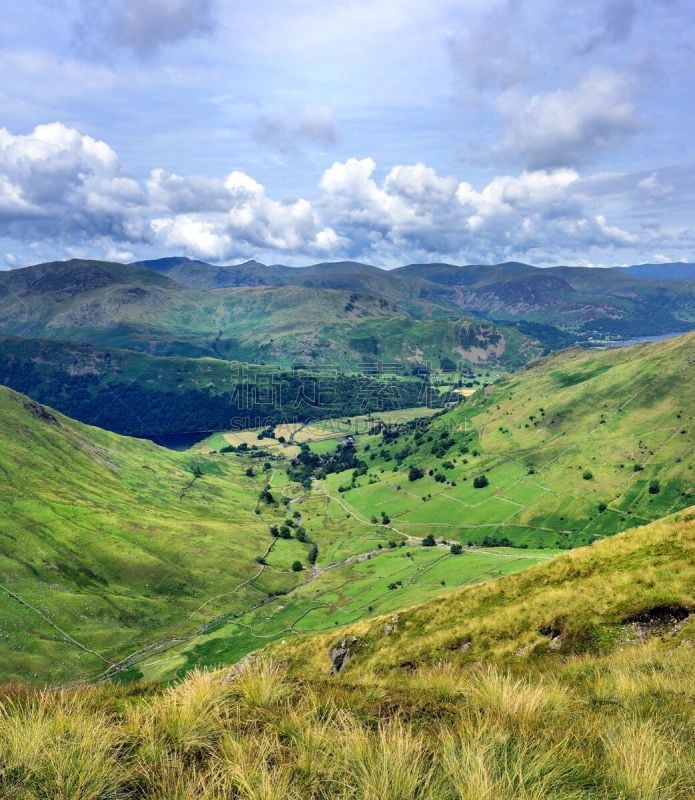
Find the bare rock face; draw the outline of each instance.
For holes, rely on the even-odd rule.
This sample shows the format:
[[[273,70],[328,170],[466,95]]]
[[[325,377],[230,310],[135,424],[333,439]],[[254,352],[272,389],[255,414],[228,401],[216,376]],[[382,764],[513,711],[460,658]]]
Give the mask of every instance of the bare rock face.
[[[386,623],[384,627],[383,632],[384,636],[389,636],[397,630],[399,620],[399,616],[396,614],[391,617],[390,622]]]
[[[343,639],[337,646],[329,650],[328,656],[331,661],[331,668],[329,674],[334,675],[340,673],[346,664],[350,656],[350,650],[345,639]]]
[[[38,419],[53,425],[58,425],[59,423],[57,418],[52,414],[42,405],[32,400],[28,399],[23,402],[24,407],[28,413]]]
[[[662,604],[630,615],[623,620],[623,625],[630,625],[638,640],[645,641],[652,636],[656,636],[664,638],[675,635],[680,631],[682,624],[690,615],[690,609],[680,604]]]

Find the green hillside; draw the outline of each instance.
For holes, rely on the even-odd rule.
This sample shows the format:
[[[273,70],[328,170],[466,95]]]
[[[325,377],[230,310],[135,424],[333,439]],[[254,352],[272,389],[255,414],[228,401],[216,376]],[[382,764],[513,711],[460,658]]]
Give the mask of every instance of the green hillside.
[[[388,541],[405,539],[385,527],[356,523],[319,492],[307,497],[301,487],[287,479],[288,457],[256,438],[237,453],[227,446],[225,455],[167,451],[149,442],[125,438],[77,423],[8,389],[0,388],[0,467],[3,477],[0,506],[4,523],[0,538],[0,613],[2,678],[18,680],[64,682],[109,672],[116,662],[128,669],[132,654],[150,655],[187,642],[190,637],[210,635],[241,614],[240,623],[267,608],[272,617],[281,609],[280,599],[292,591],[291,610],[308,611],[321,604],[316,597],[358,579],[373,584],[373,613],[395,598],[388,588],[392,572],[416,577],[439,560],[434,552],[410,559],[402,548],[392,553]],[[451,573],[452,586],[482,578],[494,567],[513,572],[535,562],[501,556],[481,559]],[[414,596],[429,597],[441,591],[440,580],[425,574],[413,587]],[[366,612],[364,598],[356,599],[343,621],[360,618]],[[361,555],[382,552],[389,557],[374,571]],[[240,656],[258,646],[253,634],[236,645]],[[283,618],[274,618],[268,630],[273,638],[284,626]],[[330,612],[317,625],[334,625]],[[302,511],[295,513],[294,500],[303,499]],[[284,529],[282,535],[271,536],[272,527]],[[302,565],[298,572],[291,568],[296,560]]]
[[[690,800],[695,790],[693,643],[693,514],[685,513],[559,558],[525,573],[451,595],[444,600],[325,635],[284,642],[234,668],[195,672],[172,687],[109,685],[58,692],[34,692],[17,686],[0,689],[0,788],[7,797],[46,797],[79,800],[103,797],[280,800]]]
[[[505,378],[454,409],[427,422],[373,432],[358,439],[356,457],[366,465],[363,474],[353,477],[350,472],[328,474],[324,480],[327,493],[338,495],[349,512],[366,519],[385,513],[400,532],[416,537],[431,533],[465,543],[526,545],[532,547],[571,547],[659,517],[692,503],[695,480],[692,374],[695,367],[695,335],[690,334],[666,342],[610,351],[567,351]]]
[[[693,501],[695,471],[692,425],[695,414],[689,376],[694,364],[694,334],[676,340],[615,351],[575,351],[555,356],[499,382],[449,411],[395,425],[374,424],[354,434],[354,452],[337,442],[332,453],[317,426],[294,440],[303,447],[288,474],[312,489],[293,495],[292,506],[318,546],[320,567],[360,552],[360,537],[384,531],[395,546],[406,541],[407,546],[373,550],[368,561],[342,564],[315,576],[311,584],[186,643],[171,648],[166,659],[144,660],[139,667],[146,677],[171,677],[195,666],[232,662],[264,642],[388,612],[469,583],[523,569],[566,549],[584,545],[689,506]],[[342,524],[345,538],[340,551],[328,522]],[[451,543],[461,544],[461,555],[450,553]],[[476,487],[483,475],[488,484]]]
[[[357,621],[447,593],[460,586],[525,569],[563,549],[582,545],[674,512],[693,503],[693,411],[690,374],[694,364],[692,336],[616,351],[574,351],[552,357],[482,390],[462,404],[429,418],[416,415],[402,424],[372,416],[349,440],[341,420],[332,446],[319,428],[275,429],[275,439],[227,439],[220,433],[198,452],[175,453],[75,423],[7,389],[0,392],[0,466],[3,471],[2,627],[10,633],[0,643],[5,676],[65,680],[107,672],[114,663],[131,675],[171,677],[198,665],[232,662],[266,642]],[[460,555],[450,552],[452,542],[462,545]]]
[[[252,365],[212,358],[160,357],[123,349],[101,348],[79,343],[0,336],[0,384],[10,387],[81,421],[123,434],[146,436],[261,426],[284,421],[320,419],[341,414],[351,416],[373,411],[412,407],[429,403],[441,405],[440,395],[421,378],[413,376],[368,376],[329,372],[288,371],[277,367]]]
[[[308,499],[297,517],[289,503],[305,492],[287,479],[287,457],[275,448],[264,450],[255,435],[253,446],[220,455],[169,452],[149,442],[120,437],[73,421],[10,390],[0,387],[0,512],[4,523],[0,536],[0,657],[2,678],[42,683],[71,681],[129,667],[131,654],[148,655],[211,633],[231,618],[268,606],[271,616],[280,609],[279,599],[297,590],[296,609],[311,610],[321,592],[361,579],[371,582],[375,614],[384,598],[394,599],[387,586],[392,572],[416,577],[429,562],[407,558],[402,548],[373,574],[360,561],[362,554],[387,552],[389,539],[404,539],[384,527],[356,523],[319,494]],[[522,569],[534,561],[484,558],[451,576],[454,585],[479,579],[501,560],[503,569]],[[440,581],[429,575],[413,588],[424,598],[440,592]],[[237,656],[256,648],[257,640],[252,634],[236,645]],[[364,602],[357,600],[344,620],[358,619],[365,613]],[[273,537],[270,528],[281,527],[289,534]],[[284,624],[279,618],[270,637],[276,636]],[[335,624],[330,613],[319,627]],[[291,569],[295,560],[303,565],[299,571]]]
[[[264,480],[262,462],[256,458],[256,477],[245,475],[251,461],[231,454],[214,462],[184,453],[173,453],[146,442],[124,438],[76,423],[5,388],[0,389],[0,468],[3,477],[0,500],[2,510],[0,612],[0,658],[4,679],[67,681],[103,671],[117,658],[161,638],[196,629],[188,618],[204,605],[207,620],[233,608],[246,608],[266,596],[264,581],[278,589],[294,587],[299,578],[288,571],[269,568],[267,577],[251,585],[261,570],[255,559],[268,550],[267,520],[261,521],[253,511]]]
[[[673,640],[671,646],[692,642],[693,628],[691,615],[695,612],[695,506],[670,517],[560,556],[520,574],[452,593],[434,601],[402,610],[391,634],[383,636],[387,617],[361,622],[336,632],[284,642],[269,649],[305,677],[320,678],[330,666],[328,654],[337,637],[353,643],[344,673],[351,680],[397,675],[443,663],[460,666],[484,662],[505,666],[526,663],[552,669],[552,664],[574,657],[607,654],[623,648],[643,644],[658,635]]]
[[[203,290],[186,287],[150,269],[110,263],[74,260],[33,266],[0,274],[0,332],[7,335],[81,342],[97,346],[133,349],[157,355],[212,357],[252,363],[358,370],[392,358],[405,371],[431,356],[435,369],[445,357],[457,363],[485,363],[509,369],[544,351],[544,344],[516,330],[469,318],[460,319],[460,311],[451,301],[441,301],[436,292],[417,292],[411,280],[389,278],[387,273],[373,268],[367,277],[354,279],[338,270],[329,270],[332,280],[314,280],[307,285],[258,286]],[[385,352],[374,352],[374,338],[381,339],[381,322],[384,326]],[[476,346],[470,353],[469,340]]]
[[[264,438],[218,433],[194,451],[176,453],[77,423],[15,392],[0,387],[0,631],[0,662],[5,685],[0,687],[0,794],[18,800],[95,798],[302,800],[690,800],[695,790],[693,635],[695,584],[692,405],[695,334],[665,342],[609,351],[571,351],[540,361],[432,417],[416,411],[399,424],[388,414],[263,430]],[[41,690],[27,684],[69,684],[70,688]]]

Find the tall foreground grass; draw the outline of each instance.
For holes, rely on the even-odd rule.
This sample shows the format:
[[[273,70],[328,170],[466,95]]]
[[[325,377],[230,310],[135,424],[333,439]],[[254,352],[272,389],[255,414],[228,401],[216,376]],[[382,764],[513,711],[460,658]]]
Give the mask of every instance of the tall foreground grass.
[[[526,665],[515,674],[490,668],[439,667],[405,676],[353,684],[339,678],[310,683],[288,676],[280,664],[259,659],[240,671],[193,672],[184,682],[169,688],[104,687],[60,692],[4,688],[0,705],[0,797],[16,800],[85,800],[139,798],[163,800],[313,800],[691,800],[695,795],[693,716],[695,685],[692,650],[686,646],[667,650],[656,644],[634,647],[605,658],[584,657],[566,660],[550,674]]]

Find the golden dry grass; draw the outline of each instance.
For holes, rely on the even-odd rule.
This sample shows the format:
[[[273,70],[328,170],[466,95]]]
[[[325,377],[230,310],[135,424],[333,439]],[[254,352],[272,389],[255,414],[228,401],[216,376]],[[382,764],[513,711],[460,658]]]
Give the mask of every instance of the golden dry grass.
[[[0,707],[0,796],[16,799],[87,800],[138,798],[153,800],[458,800],[690,800],[695,790],[692,651],[676,648],[637,645],[613,655],[593,660],[583,656],[568,659],[550,675],[535,667],[511,672],[493,668],[437,667],[405,679],[384,678],[378,687],[328,680],[309,683],[289,675],[284,667],[261,657],[237,670],[199,671],[170,688],[131,689],[32,693],[13,690]],[[664,682],[652,682],[644,693],[635,690],[641,676],[668,676]],[[648,693],[657,690],[658,703]],[[454,688],[442,691],[446,681]]]

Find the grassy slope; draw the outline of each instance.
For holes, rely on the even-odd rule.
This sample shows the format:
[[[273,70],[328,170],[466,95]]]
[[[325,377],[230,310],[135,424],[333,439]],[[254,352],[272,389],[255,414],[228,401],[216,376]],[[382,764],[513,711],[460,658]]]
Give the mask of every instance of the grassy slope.
[[[407,579],[412,597],[428,598],[442,592],[441,580],[455,586],[487,576],[494,567],[506,571],[524,568],[534,562],[496,555],[447,570],[437,563],[442,554],[419,552],[412,558],[385,548],[394,533],[382,526],[354,522],[339,505],[318,493],[305,497],[299,486],[288,483],[283,452],[269,457],[267,472],[262,457],[169,452],[148,442],[125,438],[74,422],[12,391],[0,387],[0,470],[3,478],[0,500],[3,527],[0,537],[0,658],[5,679],[62,682],[97,675],[136,651],[153,645],[169,647],[171,637],[190,637],[204,627],[209,633],[193,638],[170,671],[224,656],[230,661],[291,629],[325,628],[394,606],[398,601],[387,586],[395,577]],[[320,547],[317,570],[291,571],[294,560],[307,564],[311,544],[271,538],[268,526],[281,523],[289,515],[283,504],[258,503],[258,495],[267,480],[276,499],[296,500],[309,535]],[[352,563],[348,559],[373,551],[375,560]],[[372,612],[361,594],[368,590]],[[201,642],[207,645],[200,656],[196,649]],[[255,559],[266,553],[265,565]],[[245,474],[251,465],[256,475]]]
[[[269,473],[246,477],[251,458],[170,453],[143,442],[124,439],[60,418],[46,419],[33,403],[8,391],[2,391],[3,538],[2,584],[110,663],[141,646],[165,639],[174,624],[203,606],[184,626],[189,635],[218,615],[224,615],[214,629],[172,650],[166,666],[157,655],[143,664],[146,674],[169,675],[195,664],[233,660],[262,642],[303,630],[326,628],[433,597],[469,582],[524,568],[561,547],[585,543],[689,505],[692,488],[692,400],[688,382],[693,336],[617,352],[563,354],[504,381],[438,418],[426,432],[405,434],[384,449],[392,454],[412,444],[413,450],[393,472],[395,458],[382,452],[381,437],[361,435],[357,443],[370,468],[350,489],[351,474],[329,475],[308,493],[288,481],[282,461],[274,461]],[[47,675],[56,680],[97,672],[102,661],[66,638],[41,616],[4,593],[2,656],[8,675]],[[288,515],[283,506],[253,508],[266,479],[277,499],[285,498],[319,548],[318,571],[290,572],[294,559],[306,564],[310,546],[293,540],[279,542],[262,572],[254,560],[272,542],[267,529]],[[452,557],[443,548],[421,549],[419,539],[430,533],[464,542],[504,536],[527,550],[485,547]],[[428,476],[412,482],[406,476],[411,462],[445,476],[441,483]],[[441,439],[438,425],[453,442],[441,456],[430,452]],[[182,488],[192,480],[196,459],[204,473],[181,498]],[[485,472],[490,486],[473,489],[472,477]],[[403,541],[412,536],[408,548],[387,549],[388,540]],[[268,595],[295,588],[293,593],[266,603]],[[345,560],[372,551],[372,559],[357,562]],[[648,492],[650,480],[662,482],[658,494]],[[645,468],[638,473],[629,468],[638,459]],[[594,478],[581,479],[589,466]],[[382,510],[392,518],[381,525]]]
[[[213,461],[161,449],[148,442],[127,439],[76,423],[4,388],[0,390],[2,441],[0,452],[0,504],[3,526],[0,536],[0,600],[1,658],[5,677],[65,680],[101,671],[116,658],[164,636],[206,602],[204,620],[223,610],[248,606],[265,595],[247,581],[260,570],[254,559],[268,548],[267,525],[252,512],[264,478],[244,476],[248,463],[231,456]],[[296,576],[274,570],[277,584],[289,588],[297,583]],[[179,631],[196,631],[199,620],[180,625]],[[203,474],[193,481],[197,462]]]
[[[693,432],[695,420],[692,391],[695,335],[689,334],[673,340],[615,351],[568,351],[508,377],[435,420],[426,431],[403,433],[392,443],[384,443],[381,436],[361,437],[358,448],[370,471],[352,483],[349,472],[327,477],[326,490],[335,496],[342,487],[341,502],[352,513],[366,518],[386,512],[401,533],[419,537],[431,532],[464,542],[482,542],[485,537],[507,538],[516,545],[563,547],[581,545],[667,514],[691,503],[694,485]],[[411,465],[435,473],[414,481],[407,480]],[[473,478],[485,474],[490,484],[481,490],[473,488]],[[443,456],[431,452],[442,441],[447,442]],[[660,483],[659,493],[649,493],[651,481]]]
[[[385,638],[383,631],[385,619],[360,622],[330,635],[286,642],[271,649],[306,676],[321,676],[330,664],[326,654],[337,638],[356,639],[345,674],[353,677],[403,671],[403,663],[420,667],[441,662],[471,664],[480,660],[516,664],[521,659],[531,662],[560,661],[572,655],[607,652],[637,643],[649,634],[649,627],[642,629],[631,621],[655,608],[672,605],[695,613],[695,507],[674,516],[576,550],[520,574],[450,594],[438,600],[399,612],[397,632]],[[693,627],[690,621],[672,643],[692,641]]]
[[[667,620],[662,627],[624,620],[664,602],[693,611],[693,513],[683,513],[679,519],[662,521],[562,557],[531,571],[400,613],[391,634],[385,635],[383,619],[341,630],[353,651],[341,675],[329,677],[327,651],[339,634],[274,645],[269,654],[235,669],[192,673],[180,684],[166,688],[109,686],[66,692],[35,692],[19,687],[0,688],[0,790],[8,797],[94,798],[111,797],[265,800],[660,800],[691,800],[695,791],[695,681],[692,620]],[[539,628],[554,628],[553,646]]]
[[[267,642],[309,631],[326,630],[345,623],[395,610],[406,602],[420,602],[440,595],[457,587],[523,570],[554,555],[554,551],[517,550],[506,548],[470,551],[464,559],[449,555],[448,548],[422,548],[417,541],[406,547],[404,537],[388,526],[376,525],[347,513],[338,498],[330,495],[319,485],[309,494],[286,482],[282,474],[277,473],[272,483],[283,495],[292,498],[290,508],[301,515],[301,522],[319,549],[316,568],[306,575],[304,583],[287,595],[280,595],[256,609],[226,619],[193,639],[138,661],[137,668],[147,679],[170,679],[197,666],[208,666],[233,662]],[[432,413],[426,409],[415,409],[404,412],[388,412],[364,418],[326,420],[310,426],[283,426],[275,430],[291,440],[330,444],[333,449],[346,433],[355,434],[381,420],[417,419]],[[258,443],[254,431],[226,435],[217,434],[197,446],[202,452],[228,443]],[[283,563],[288,567],[295,558],[303,559],[304,555],[294,542],[280,541],[268,560],[269,564]],[[276,454],[292,454],[298,450],[295,444],[280,444],[273,440],[263,441]],[[389,541],[400,543],[398,548],[388,548]]]
[[[296,494],[293,503],[319,547],[319,566],[375,546],[371,537],[384,530],[395,542],[410,537],[409,557],[401,550],[381,552],[369,562],[346,564],[321,575],[307,587],[171,651],[165,661],[159,658],[141,665],[146,676],[169,677],[192,666],[231,662],[264,641],[348,622],[442,594],[458,586],[525,568],[564,548],[585,544],[690,505],[693,487],[693,410],[688,378],[694,335],[675,340],[618,351],[564,353],[508,378],[464,404],[434,419],[423,434],[404,434],[384,448],[381,436],[357,435],[358,450],[369,466],[368,473],[352,481],[351,471],[329,475],[308,494]],[[420,548],[420,539],[428,534],[475,545],[505,538],[526,550],[481,546],[452,557],[446,547]],[[442,483],[427,475],[413,482],[407,479],[410,464],[446,477]],[[443,432],[453,443],[443,456],[431,455]],[[484,473],[491,483],[484,489],[473,488],[473,477]],[[394,470],[394,453],[413,448]],[[660,492],[651,495],[648,488],[651,480],[660,480]],[[588,467],[594,474],[590,481],[581,477]],[[380,524],[382,511],[390,517],[388,525]],[[544,398],[545,416],[541,416],[539,398]],[[643,470],[633,471],[638,460]]]

